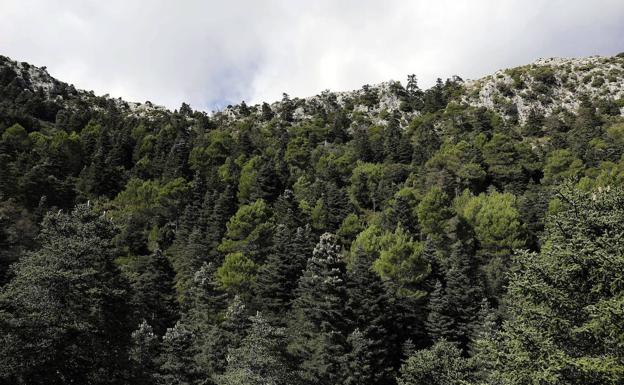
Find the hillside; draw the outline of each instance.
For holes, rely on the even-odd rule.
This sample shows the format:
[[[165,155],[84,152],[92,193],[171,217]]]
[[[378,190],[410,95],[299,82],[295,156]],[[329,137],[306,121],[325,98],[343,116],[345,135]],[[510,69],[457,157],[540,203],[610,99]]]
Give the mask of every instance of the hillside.
[[[421,90],[415,76],[343,92],[327,91],[305,99],[284,95],[280,101],[249,106],[243,102],[212,113],[192,110],[185,102],[175,112],[146,101],[141,104],[93,94],[51,77],[44,68],[0,57],[0,384],[163,384],[396,385],[419,384],[436,377],[440,384],[620,384],[624,366],[622,314],[624,247],[620,236],[624,230],[624,53],[613,57],[543,59],[475,80],[453,77]]]

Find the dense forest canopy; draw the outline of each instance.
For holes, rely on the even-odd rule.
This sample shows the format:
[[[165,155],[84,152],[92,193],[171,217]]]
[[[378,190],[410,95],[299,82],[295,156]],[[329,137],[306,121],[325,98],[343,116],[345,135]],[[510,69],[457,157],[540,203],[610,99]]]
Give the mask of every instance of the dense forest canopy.
[[[453,77],[422,91],[414,74],[405,83],[389,82],[351,92],[326,92],[303,100],[284,94],[280,102],[250,106],[243,103],[209,115],[184,104],[177,110],[94,95],[52,78],[45,69],[0,57],[0,384],[212,384],[216,385],[617,384],[624,384],[624,53],[613,57],[543,60],[474,81]]]

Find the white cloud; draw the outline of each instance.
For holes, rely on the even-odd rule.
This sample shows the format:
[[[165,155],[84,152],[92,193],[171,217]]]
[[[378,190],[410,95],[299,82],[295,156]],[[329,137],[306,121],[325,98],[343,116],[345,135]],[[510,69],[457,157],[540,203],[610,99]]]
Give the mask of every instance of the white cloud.
[[[78,87],[139,101],[149,100],[175,108],[186,100],[194,107],[208,110],[229,102],[275,100],[285,91],[293,96],[309,96],[325,89],[346,90],[391,79],[403,80],[408,73],[416,73],[424,86],[432,85],[436,77],[446,77],[456,74],[468,78],[482,76],[499,68],[523,64],[544,56],[583,56],[597,54],[614,54],[622,50],[624,3],[620,0],[569,1],[557,0],[473,0],[413,1],[397,0],[375,1],[368,0],[270,1],[204,1],[58,0],[1,0],[0,5],[0,54],[47,67],[51,74]]]

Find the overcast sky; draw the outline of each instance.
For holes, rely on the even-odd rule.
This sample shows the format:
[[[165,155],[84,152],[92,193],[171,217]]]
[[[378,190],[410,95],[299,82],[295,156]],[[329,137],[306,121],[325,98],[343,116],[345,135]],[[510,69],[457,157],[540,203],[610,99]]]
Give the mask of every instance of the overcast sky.
[[[477,78],[499,69],[529,63],[540,57],[566,56],[612,55],[624,50],[624,0],[385,0],[381,1],[359,0],[274,1],[242,0],[153,0],[147,1],[119,0],[0,0],[0,54],[47,68],[52,75],[77,87],[133,101],[150,101],[176,109],[185,100],[194,108],[209,111],[244,100],[248,103],[278,100],[283,92],[303,98],[325,90],[349,90],[391,79],[404,81],[407,74],[415,73],[423,87],[430,86],[438,76],[444,78],[457,74],[464,78]]]

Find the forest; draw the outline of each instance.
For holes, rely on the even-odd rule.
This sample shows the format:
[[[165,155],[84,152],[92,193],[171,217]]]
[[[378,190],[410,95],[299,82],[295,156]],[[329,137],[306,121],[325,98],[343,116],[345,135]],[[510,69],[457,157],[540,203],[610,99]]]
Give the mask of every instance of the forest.
[[[587,62],[529,65],[506,70],[472,83],[455,76],[422,90],[415,76],[350,92],[325,92],[310,98],[292,98],[285,93],[279,102],[248,106],[244,102],[207,115],[184,104],[174,112],[146,102],[131,103],[81,90],[48,76],[46,70],[0,56],[0,385],[41,384],[290,385],[477,385],[624,384],[624,54]]]

